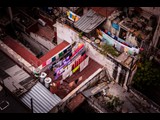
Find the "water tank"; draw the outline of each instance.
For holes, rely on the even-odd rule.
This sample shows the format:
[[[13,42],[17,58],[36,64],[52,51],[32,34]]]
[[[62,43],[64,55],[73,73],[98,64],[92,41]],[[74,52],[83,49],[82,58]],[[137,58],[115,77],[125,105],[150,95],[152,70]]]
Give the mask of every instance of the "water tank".
[[[45,72],[42,72],[40,76],[40,82],[43,83],[45,78],[47,75]]]
[[[48,88],[50,87],[50,82],[51,84],[52,80],[50,77],[46,77],[44,81],[45,83],[45,87]]]

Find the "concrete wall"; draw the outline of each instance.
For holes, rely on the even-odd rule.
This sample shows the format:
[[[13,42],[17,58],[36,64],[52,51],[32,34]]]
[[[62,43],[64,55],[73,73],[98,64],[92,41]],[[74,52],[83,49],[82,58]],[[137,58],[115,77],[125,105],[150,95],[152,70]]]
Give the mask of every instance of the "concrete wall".
[[[0,45],[1,45],[0,49],[10,57],[18,64],[23,68],[29,73],[31,74],[33,70],[34,72],[35,68],[29,63],[25,60],[23,58],[10,48],[1,41],[0,40]]]
[[[57,29],[57,41],[59,44],[60,40],[64,40],[68,42],[69,43],[73,43],[73,41],[79,41],[79,37],[78,33],[71,29],[69,27],[58,22],[56,23]]]
[[[117,63],[115,62],[114,62],[110,59],[106,58],[108,57],[105,57],[97,51],[95,49],[93,46],[86,42],[85,41],[85,45],[87,50],[87,55],[91,58],[93,59],[100,64],[106,67],[108,71],[109,75],[112,79],[114,79],[113,76],[114,69],[116,65],[115,63]],[[119,76],[122,69],[122,65],[121,67],[120,63],[117,62],[119,65],[118,64],[117,75],[115,80],[118,84],[119,78]],[[123,86],[126,90],[127,88],[127,82],[129,73],[129,69],[127,68],[126,67],[127,72],[126,70],[126,74]],[[135,73],[134,71],[131,75],[131,79],[130,79],[131,81]]]
[[[22,34],[23,38],[29,42],[32,46],[32,50],[33,48],[34,50],[38,55],[40,52],[44,52],[42,53],[45,54],[48,52],[48,49],[47,49],[42,45],[34,39],[30,37],[30,36],[23,33]]]
[[[80,39],[78,33],[65,25],[63,25],[60,23],[57,24],[57,30],[59,26],[60,30],[61,28],[61,33],[59,33],[59,37],[61,37],[61,39],[67,40],[70,40],[68,39],[66,39],[65,35],[63,34],[62,34],[65,30],[63,29],[66,29],[66,33],[68,33],[71,35],[74,34],[74,38],[73,36],[74,40],[73,38],[72,41],[71,40],[71,38],[70,41],[67,42],[74,42],[73,41],[79,42],[79,41],[84,43],[85,47],[86,47],[87,55],[98,63],[101,64],[101,65],[106,67],[111,78],[114,79],[113,76],[113,72],[115,67],[117,63],[119,64],[118,67],[118,69],[117,76],[115,80],[118,84],[119,79],[119,75],[121,71],[122,67],[121,69],[121,64],[119,63],[114,60],[112,60],[106,57],[100,53],[90,44],[89,40],[87,41],[88,38],[84,37],[81,38],[83,39]],[[126,90],[127,88],[127,83],[129,70],[127,67],[126,70],[127,68],[126,75],[123,86]],[[69,33],[71,31],[72,34]],[[112,58],[115,59],[117,58]],[[56,33],[58,34],[58,32]],[[56,36],[58,37],[58,35]]]
[[[58,37],[57,38],[57,44],[59,44],[63,42],[64,40]]]
[[[49,50],[53,49],[55,46],[56,45],[52,44],[52,42],[48,40],[47,40],[44,38],[36,34],[31,32],[30,35],[30,36],[38,42]]]
[[[146,11],[152,14],[160,16],[160,7],[139,7],[141,8],[145,11]]]

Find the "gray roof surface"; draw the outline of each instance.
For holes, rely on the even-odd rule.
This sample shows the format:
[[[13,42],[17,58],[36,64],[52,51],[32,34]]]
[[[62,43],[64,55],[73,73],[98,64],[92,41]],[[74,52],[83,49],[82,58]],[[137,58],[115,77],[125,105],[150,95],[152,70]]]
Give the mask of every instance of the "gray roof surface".
[[[93,30],[103,22],[106,20],[106,17],[104,17],[92,10],[89,10],[86,14],[81,17],[78,21],[74,23],[74,26],[84,32],[87,33],[91,32]]]
[[[33,103],[33,112],[36,113],[47,113],[61,101],[61,97],[60,99],[56,94],[53,94],[39,82],[37,82],[37,84],[33,87],[32,88],[30,91],[23,95],[20,99],[23,103],[31,109],[31,101],[30,101],[32,97]]]

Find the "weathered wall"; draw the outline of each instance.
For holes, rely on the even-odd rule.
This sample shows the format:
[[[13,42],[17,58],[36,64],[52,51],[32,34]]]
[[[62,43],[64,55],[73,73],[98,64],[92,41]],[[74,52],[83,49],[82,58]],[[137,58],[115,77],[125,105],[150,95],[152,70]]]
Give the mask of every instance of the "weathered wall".
[[[21,66],[23,67],[21,68],[24,68],[28,73],[32,73],[33,70],[34,72],[35,68],[36,67],[34,67],[29,63],[25,60],[23,58],[10,48],[1,41],[0,40],[0,45],[1,45],[0,49],[10,57],[18,64]]]
[[[57,25],[57,38],[58,40],[57,41],[59,44],[60,40],[64,40],[70,43],[72,43],[74,41],[78,41],[79,40],[78,33],[71,29],[69,27],[58,22],[57,21],[56,27]]]
[[[30,35],[31,37],[41,44],[49,50],[53,49],[53,48],[56,46],[51,43],[51,42],[40,36],[38,36],[38,35],[31,32]]]
[[[143,10],[155,15],[159,15],[160,17],[160,7],[139,7],[143,9]]]
[[[42,50],[43,54],[46,54],[48,51],[48,49],[47,49],[42,45],[34,39],[27,35],[23,33],[22,34],[23,38],[29,42],[34,48],[35,51],[38,55]]]

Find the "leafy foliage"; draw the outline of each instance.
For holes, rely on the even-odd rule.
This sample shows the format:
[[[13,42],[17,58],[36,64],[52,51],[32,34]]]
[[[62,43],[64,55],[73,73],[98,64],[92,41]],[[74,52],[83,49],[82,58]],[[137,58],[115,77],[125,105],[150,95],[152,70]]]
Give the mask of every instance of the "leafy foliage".
[[[113,96],[111,100],[111,101],[108,102],[108,100],[106,104],[108,108],[113,110],[117,107],[122,105],[123,103],[124,105],[124,101],[122,101],[118,98],[120,97]]]
[[[80,32],[79,35],[80,38],[82,38],[83,34],[83,32]]]
[[[108,53],[112,55],[113,56],[118,56],[120,54],[114,49],[115,48],[109,45],[105,44],[100,46],[102,48],[101,53],[102,54],[106,56]]]
[[[160,69],[156,68],[159,66],[155,66],[151,61],[145,60],[144,63],[140,63],[138,67],[138,69],[133,79],[134,85],[137,88],[141,90],[145,90],[149,88],[150,87],[156,86],[154,87],[160,86]]]

